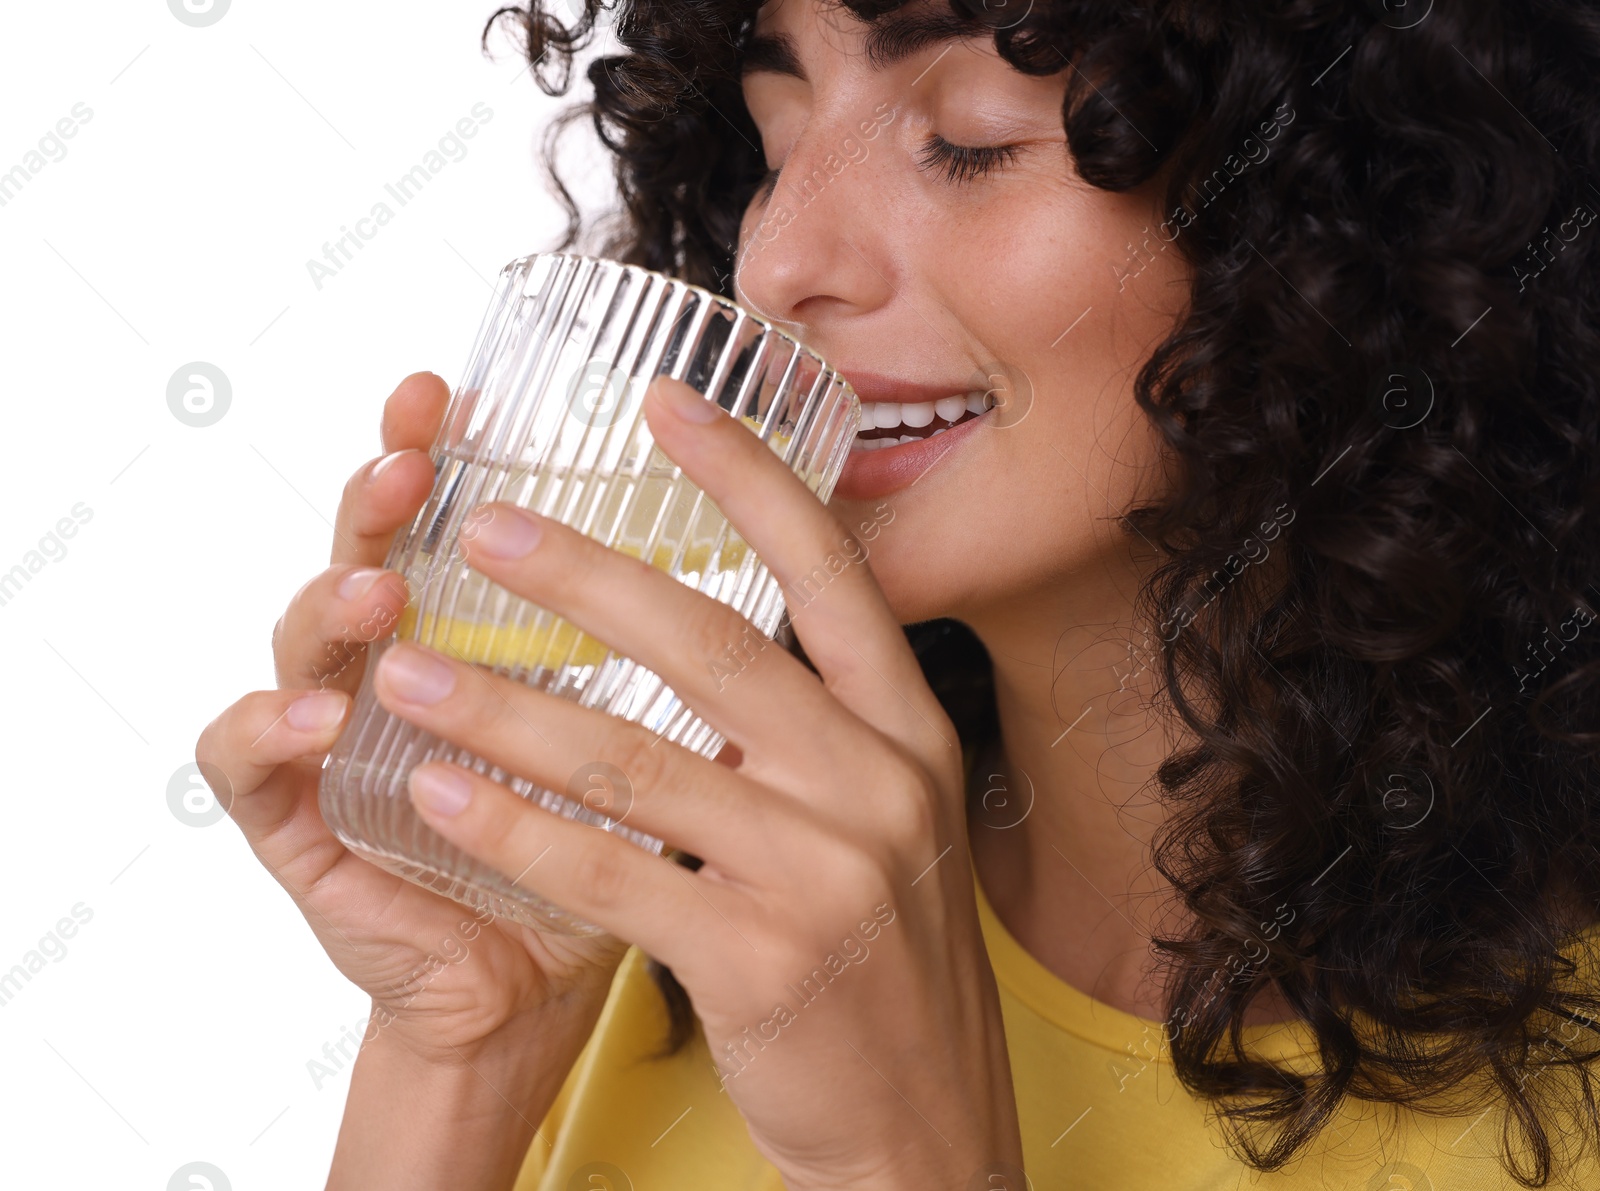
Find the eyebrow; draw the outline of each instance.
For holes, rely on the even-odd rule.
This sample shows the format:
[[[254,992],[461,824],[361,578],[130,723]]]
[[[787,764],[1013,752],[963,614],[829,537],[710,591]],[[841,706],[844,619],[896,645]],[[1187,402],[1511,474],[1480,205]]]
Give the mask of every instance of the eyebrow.
[[[897,10],[872,23],[865,42],[866,57],[873,69],[880,71],[900,62],[928,46],[942,42],[985,35],[989,32],[981,22],[946,9],[917,7],[906,10]],[[807,81],[792,38],[782,33],[753,35],[747,41],[741,64],[741,73],[767,71]]]

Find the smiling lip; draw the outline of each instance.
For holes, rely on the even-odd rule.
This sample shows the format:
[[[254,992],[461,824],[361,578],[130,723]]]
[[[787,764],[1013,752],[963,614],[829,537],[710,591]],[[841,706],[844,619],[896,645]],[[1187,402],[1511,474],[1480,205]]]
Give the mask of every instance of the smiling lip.
[[[885,402],[901,404],[932,402],[944,397],[963,395],[974,390],[970,383],[954,383],[946,385],[926,385],[866,372],[836,368],[865,404]]]
[[[834,491],[835,498],[846,500],[872,500],[910,487],[946,456],[970,441],[974,428],[987,414],[967,419],[936,435],[871,451],[852,449]],[[838,370],[864,402],[890,402],[904,404],[931,402],[972,391],[970,385],[928,385],[842,368]]]

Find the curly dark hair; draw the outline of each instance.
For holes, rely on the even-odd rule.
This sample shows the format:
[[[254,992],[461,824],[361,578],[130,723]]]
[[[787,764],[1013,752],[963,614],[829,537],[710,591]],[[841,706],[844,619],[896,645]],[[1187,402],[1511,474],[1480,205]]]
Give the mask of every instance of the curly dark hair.
[[[1245,1161],[1280,1168],[1320,1131],[1345,1096],[1419,1107],[1469,1085],[1510,1104],[1503,1162],[1524,1185],[1544,1185],[1560,1154],[1549,1111],[1559,1095],[1587,1133],[1600,1134],[1589,1064],[1600,1052],[1600,994],[1576,980],[1573,945],[1600,916],[1597,747],[1600,743],[1600,549],[1600,165],[1600,9],[1590,0],[1479,0],[1471,5],[1380,0],[1038,0],[1023,21],[985,29],[984,0],[947,0],[1018,71],[1068,75],[1063,120],[1075,168],[1090,185],[1121,192],[1151,181],[1174,214],[1158,231],[1193,267],[1189,307],[1137,376],[1135,396],[1176,464],[1172,489],[1122,519],[1161,553],[1137,606],[1152,630],[1150,665],[1196,743],[1170,756],[1156,775],[1168,812],[1153,859],[1195,921],[1182,937],[1155,940],[1166,967],[1172,1060],[1185,1086],[1212,1099]],[[511,25],[547,94],[566,93],[573,57],[608,20],[624,52],[592,60],[593,97],[557,125],[587,115],[614,159],[622,211],[602,251],[728,294],[740,221],[767,170],[740,90],[740,56],[758,6],[746,0],[569,0],[572,6],[501,7],[483,31]],[[972,758],[998,736],[987,655],[965,627],[939,620],[907,629]],[[1248,1055],[1240,1032],[1247,1004],[1273,983],[1315,1034],[1321,1063],[1300,1074]],[[688,1038],[693,1019],[680,986],[656,967],[675,1022],[669,1050]],[[892,22],[903,0],[841,0],[853,16]],[[1276,566],[1250,566],[1250,543],[1277,539]],[[561,248],[573,245],[582,221],[557,178],[571,221]]]

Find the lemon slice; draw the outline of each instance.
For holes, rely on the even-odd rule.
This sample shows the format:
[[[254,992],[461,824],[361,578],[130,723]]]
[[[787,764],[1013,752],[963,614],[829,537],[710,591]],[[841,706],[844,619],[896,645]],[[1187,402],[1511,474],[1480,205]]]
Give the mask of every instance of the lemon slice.
[[[548,616],[520,626],[498,625],[469,618],[431,612],[419,614],[414,602],[403,611],[397,627],[398,635],[472,664],[532,669],[600,665],[610,653],[607,646],[564,620]],[[724,537],[716,552],[716,569],[721,572],[736,571],[746,560],[750,547],[730,530],[723,536],[727,523],[711,508],[703,507],[696,519],[695,536],[684,549],[676,571],[681,574],[701,574],[711,567],[714,540]],[[635,540],[622,540],[612,548],[631,557],[642,558],[642,543],[636,539],[648,536],[669,493],[678,491],[674,509],[682,511],[693,505],[693,490],[685,479],[659,482],[659,488],[641,493],[630,514],[629,527]],[[687,527],[668,525],[651,553],[650,564],[663,572],[670,569]],[[791,442],[791,434],[775,431],[767,444],[781,454]],[[760,419],[746,415],[739,419],[759,433]],[[808,484],[815,490],[815,477],[808,477]],[[670,462],[663,457],[661,466],[671,468]],[[618,485],[619,498],[627,489]]]
[[[554,668],[567,663],[578,666],[599,665],[608,654],[607,646],[563,620],[546,619],[542,622],[518,627],[495,626],[479,621],[428,613],[419,618],[414,607],[409,605],[399,618],[398,635],[469,663],[512,668]]]

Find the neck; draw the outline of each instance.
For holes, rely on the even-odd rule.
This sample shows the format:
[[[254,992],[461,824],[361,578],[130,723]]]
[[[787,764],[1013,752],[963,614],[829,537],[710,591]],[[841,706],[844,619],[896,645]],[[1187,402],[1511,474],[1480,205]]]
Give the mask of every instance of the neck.
[[[1011,603],[1001,612],[963,618],[983,642],[992,659],[1000,733],[998,750],[978,759],[980,790],[993,791],[969,817],[969,838],[979,882],[1001,921],[1027,952],[1071,986],[1125,1012],[1162,1022],[1168,1011],[1151,937],[1182,935],[1189,916],[1151,862],[1151,843],[1166,814],[1154,773],[1163,761],[1190,738],[1161,704],[1159,637],[1134,625],[1133,598],[1141,576],[1130,557],[1125,569],[1107,564],[1096,576],[1082,572]],[[1275,987],[1270,985],[1255,996],[1243,1019],[1248,1026],[1288,1020],[1295,1015]]]
[[[1173,747],[1154,708],[1158,642],[1134,629],[1130,575],[1107,574],[1099,584],[1074,576],[1072,602],[1064,605],[1059,589],[1012,603],[1000,614],[969,619],[993,661],[1001,746],[974,775],[984,790],[1005,790],[987,798],[971,820],[971,845],[979,880],[1002,922],[1044,966],[1084,992],[1126,1011],[1157,1019],[1165,1015],[1148,940],[1172,905],[1171,890],[1150,865],[1150,844],[1163,812],[1152,790],[1154,771]]]

